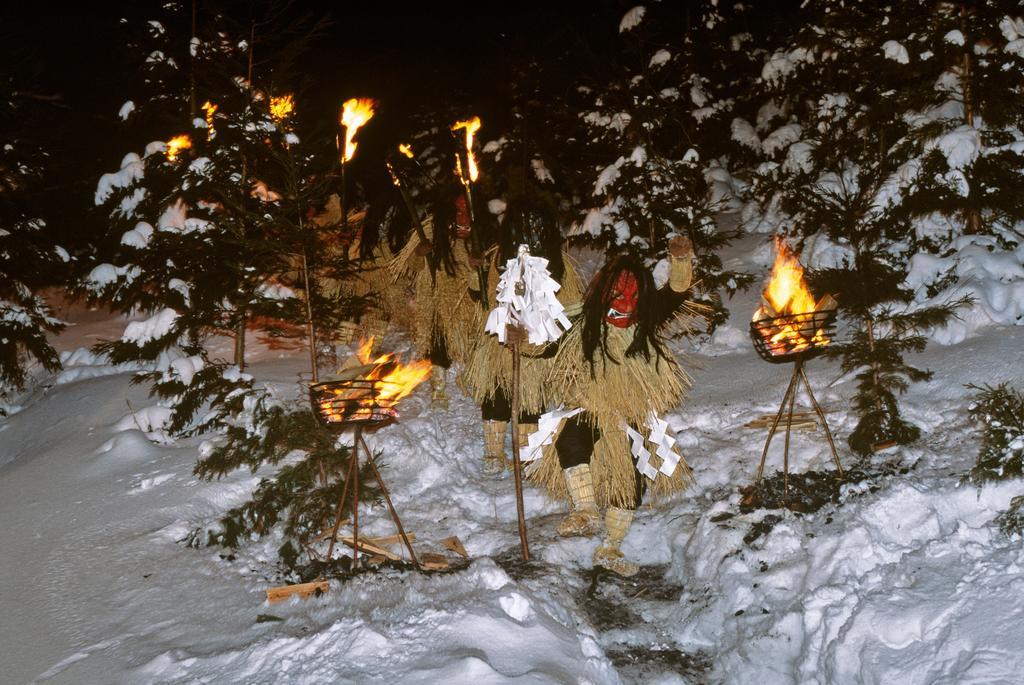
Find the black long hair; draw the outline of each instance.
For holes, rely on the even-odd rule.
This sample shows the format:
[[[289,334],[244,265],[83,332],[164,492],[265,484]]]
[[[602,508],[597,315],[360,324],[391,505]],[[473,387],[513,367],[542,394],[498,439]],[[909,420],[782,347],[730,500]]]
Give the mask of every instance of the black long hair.
[[[562,245],[563,239],[559,223],[559,210],[556,196],[539,185],[532,177],[532,169],[528,171],[523,164],[513,161],[506,169],[505,208],[503,224],[499,230],[498,239],[501,243],[503,258],[515,257],[519,244],[528,244],[533,255],[546,258],[549,262],[548,269],[554,279],[561,282],[566,272],[562,257]]]
[[[653,353],[656,363],[661,359],[668,359],[668,352],[658,338],[658,332],[674,313],[677,304],[662,301],[665,294],[656,289],[652,274],[639,256],[632,252],[624,252],[610,258],[593,278],[586,293],[582,310],[582,327],[581,332],[584,355],[590,364],[592,377],[595,372],[596,361],[595,356],[600,348],[600,362],[621,363],[608,348],[607,341],[609,324],[606,320],[615,283],[620,273],[627,272],[632,274],[638,284],[638,298],[634,324],[635,328],[633,339],[625,353],[627,357],[641,357],[650,362]]]

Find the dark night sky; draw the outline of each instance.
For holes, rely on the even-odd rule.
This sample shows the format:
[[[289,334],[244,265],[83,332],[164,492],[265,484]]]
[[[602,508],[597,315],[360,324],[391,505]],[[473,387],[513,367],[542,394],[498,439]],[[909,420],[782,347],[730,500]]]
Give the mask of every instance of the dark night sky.
[[[321,1],[295,4],[329,16],[334,21],[328,33],[314,45],[299,66],[310,85],[301,104],[330,118],[345,97],[372,96],[381,102],[378,127],[401,126],[405,114],[439,102],[488,116],[497,112],[513,55],[528,55],[543,61],[567,50],[571,58],[558,57],[559,70],[568,78],[583,74],[600,55],[601,46],[614,42],[619,18],[633,3],[628,0],[594,0],[590,2],[523,1],[503,3],[361,3]],[[103,220],[92,207],[92,193],[99,175],[115,168],[122,156],[138,144],[116,119],[118,108],[133,95],[128,85],[139,56],[128,52],[119,18],[129,11],[138,18],[160,2],[98,2],[59,6],[54,3],[4,3],[0,16],[4,69],[34,94],[56,99],[31,101],[26,114],[54,158],[48,177],[51,205],[59,210],[57,230],[72,248]]]

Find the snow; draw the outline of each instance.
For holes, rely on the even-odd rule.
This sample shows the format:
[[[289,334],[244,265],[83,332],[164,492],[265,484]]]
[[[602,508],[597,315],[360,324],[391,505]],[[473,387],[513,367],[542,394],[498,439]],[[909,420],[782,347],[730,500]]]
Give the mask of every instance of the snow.
[[[643,18],[646,12],[645,6],[636,6],[629,10],[622,18],[619,25],[619,33],[627,32],[639,25]]]
[[[124,318],[80,307],[59,313],[76,324],[54,339],[66,369],[41,381],[20,412],[0,421],[0,577],[5,578],[0,617],[5,682],[272,683],[795,683],[1012,683],[1024,668],[1024,556],[1019,539],[1005,539],[991,522],[1023,488],[1020,479],[977,488],[959,485],[980,446],[966,412],[965,383],[1024,385],[1024,327],[992,323],[959,342],[932,346],[909,361],[937,372],[931,381],[913,385],[901,399],[908,419],[924,431],[920,442],[857,462],[844,447],[855,421],[849,404],[855,380],[827,359],[811,359],[805,368],[836,436],[843,464],[871,473],[843,484],[840,501],[808,515],[779,510],[739,511],[737,487],[751,481],[766,433],[742,426],[753,417],[776,410],[790,374],[788,367],[763,363],[752,351],[746,327],[759,295],[756,288],[726,302],[732,317],[709,339],[671,344],[687,354],[695,385],[685,403],[665,416],[695,473],[695,487],[671,499],[641,509],[622,550],[644,566],[639,582],[592,576],[589,564],[597,539],[560,539],[553,531],[565,509],[528,484],[524,493],[533,562],[519,563],[512,477],[489,479],[479,473],[482,433],[477,409],[449,376],[450,411],[432,411],[426,385],[402,402],[400,422],[366,435],[372,449],[383,451],[384,479],[419,552],[441,550],[439,540],[457,534],[471,557],[466,567],[443,575],[388,571],[333,581],[322,597],[267,605],[264,590],[282,583],[272,562],[280,537],[255,541],[234,553],[218,548],[190,549],[178,541],[242,501],[268,470],[236,472],[214,483],[195,479],[191,470],[210,435],[158,444],[167,410],[149,406],[148,389],[85,348],[91,341],[118,337]],[[988,283],[1019,284],[1024,254],[995,250],[978,235],[959,242],[952,262],[915,268],[916,275],[952,267]],[[302,351],[281,351],[253,343],[247,375],[232,366],[227,375],[269,383],[279,398],[301,394],[294,380],[306,367]],[[751,233],[721,255],[729,267],[766,275],[771,237]],[[789,455],[793,473],[832,468],[820,433],[794,433]],[[384,508],[370,504],[359,517],[367,535],[391,535],[394,529]],[[807,248],[818,265],[841,259],[846,247],[818,239]],[[170,360],[164,372],[186,378],[200,368],[197,357]],[[654,657],[673,653],[703,665],[692,672]],[[768,472],[781,468],[779,438],[768,456]],[[165,330],[156,322],[140,322],[140,338]],[[405,339],[390,334],[384,345],[400,349]],[[1007,308],[1024,299],[1008,292]],[[620,607],[609,622],[604,606]],[[718,217],[730,229],[739,218]]]
[[[121,336],[121,340],[134,343],[140,347],[153,340],[161,338],[169,334],[180,315],[174,309],[164,308],[144,321],[135,321],[128,324]]]
[[[900,43],[894,40],[889,40],[882,44],[883,53],[886,58],[897,62],[901,64],[909,64],[909,55],[907,49]]]
[[[122,160],[119,171],[101,175],[94,197],[96,205],[101,205],[109,198],[115,189],[126,188],[136,181],[144,177],[144,165],[140,157],[134,153],[129,153]]]
[[[123,121],[126,121],[129,117],[135,110],[135,105],[133,101],[129,100],[123,104],[118,113],[118,117]]]
[[[652,56],[648,65],[649,68],[653,68],[661,66],[671,60],[672,53],[665,49],[661,49],[656,52]]]

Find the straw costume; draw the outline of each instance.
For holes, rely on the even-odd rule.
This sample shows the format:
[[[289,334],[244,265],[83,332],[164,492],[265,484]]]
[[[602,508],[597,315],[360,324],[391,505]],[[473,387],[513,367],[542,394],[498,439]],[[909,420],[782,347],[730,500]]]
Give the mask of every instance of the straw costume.
[[[659,496],[681,491],[691,482],[691,473],[684,460],[675,452],[678,463],[663,462],[670,475],[650,468],[653,479],[638,473],[637,442],[645,445],[643,433],[653,442],[657,431],[652,415],[660,416],[680,405],[691,382],[663,340],[669,325],[687,325],[685,293],[691,285],[693,252],[688,239],[679,237],[670,242],[670,278],[664,289],[655,290],[651,273],[639,258],[628,254],[614,257],[601,268],[588,289],[582,313],[561,341],[546,382],[561,389],[565,406],[583,411],[565,420],[544,455],[527,469],[528,478],[546,487],[553,497],[569,500],[573,509],[557,529],[562,536],[589,536],[601,531],[600,508],[605,508],[606,537],[594,556],[594,563],[625,576],[637,573],[638,565],[625,559],[619,549],[646,489]]]
[[[556,296],[563,306],[578,306],[582,298],[582,284],[568,256],[562,249],[562,239],[558,224],[557,205],[553,196],[529,181],[520,165],[511,164],[507,176],[509,185],[507,204],[498,234],[504,239],[501,247],[504,257],[511,257],[520,244],[527,244],[532,255],[547,258],[549,273],[561,286]],[[489,475],[497,475],[512,465],[503,450],[512,410],[513,353],[509,347],[500,343],[496,336],[484,333],[482,320],[477,333],[479,339],[459,379],[460,385],[481,407],[485,439],[483,461],[484,472]],[[538,346],[521,342],[519,440],[522,445],[537,427],[538,420],[544,409],[558,403],[557,387],[547,382],[556,349],[554,344]],[[498,273],[493,264],[490,272],[496,280],[489,285],[490,298],[494,295]]]
[[[452,364],[464,364],[478,340],[477,331],[481,328],[485,312],[472,293],[480,290],[478,277],[465,243],[470,227],[469,217],[461,189],[452,184],[437,191],[431,215],[421,224],[429,241],[426,245],[415,232],[389,267],[391,279],[397,282],[407,278],[413,282],[414,294],[412,298],[410,319],[416,355],[429,358],[434,367],[431,378],[432,404],[447,409],[446,373]]]

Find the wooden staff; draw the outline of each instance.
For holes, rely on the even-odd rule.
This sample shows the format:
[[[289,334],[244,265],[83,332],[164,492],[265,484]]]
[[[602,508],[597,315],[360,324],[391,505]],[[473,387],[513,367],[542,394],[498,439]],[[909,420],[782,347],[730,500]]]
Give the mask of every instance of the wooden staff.
[[[519,421],[521,406],[520,374],[521,366],[521,355],[520,342],[518,338],[522,329],[518,329],[516,338],[511,347],[513,357],[512,362],[512,407],[511,412],[513,461],[516,496],[518,527],[523,561],[530,561],[530,556],[525,519],[522,482],[522,467],[520,458]]]

